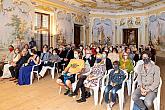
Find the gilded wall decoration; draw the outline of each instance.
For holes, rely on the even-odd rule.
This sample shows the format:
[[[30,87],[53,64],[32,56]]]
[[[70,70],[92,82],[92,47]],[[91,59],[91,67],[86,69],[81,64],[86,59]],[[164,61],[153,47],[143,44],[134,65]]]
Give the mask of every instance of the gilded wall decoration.
[[[122,26],[126,24],[125,19],[126,18],[122,18],[120,21],[120,26]]]
[[[132,16],[131,18],[128,18],[127,23],[127,24],[129,27],[133,26],[133,22],[134,23]]]
[[[136,17],[135,24],[137,25],[141,25],[141,18],[140,17]]]

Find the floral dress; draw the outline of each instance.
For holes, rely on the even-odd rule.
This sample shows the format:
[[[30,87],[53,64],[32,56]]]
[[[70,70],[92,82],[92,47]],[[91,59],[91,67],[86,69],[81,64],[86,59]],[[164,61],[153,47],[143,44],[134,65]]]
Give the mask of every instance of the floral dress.
[[[84,81],[85,86],[88,87],[93,87],[97,86],[98,80],[98,78],[102,78],[103,77],[105,72],[106,72],[106,68],[105,64],[97,64],[93,66],[92,69],[92,70],[89,76],[88,77],[97,77],[97,79],[89,80],[88,79],[88,78]]]

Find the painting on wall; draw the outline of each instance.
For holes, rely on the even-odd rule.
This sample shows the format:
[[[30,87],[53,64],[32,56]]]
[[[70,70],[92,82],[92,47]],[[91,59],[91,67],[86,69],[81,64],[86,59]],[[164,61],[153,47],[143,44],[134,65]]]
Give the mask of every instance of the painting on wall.
[[[0,29],[1,37],[0,44],[0,48],[1,50],[5,50],[8,46],[12,44],[13,45],[17,47],[17,46],[21,44],[20,42],[24,42],[25,43],[30,40],[30,37],[33,36],[33,16],[34,10],[33,5],[32,5],[30,0],[1,0],[0,5],[0,23],[1,21]]]
[[[57,42],[57,44],[70,43],[72,42],[73,30],[73,24],[72,17],[70,13],[66,13],[62,11],[59,11],[57,14],[57,34],[58,40],[56,40],[60,42]]]
[[[161,51],[165,51],[165,12],[164,12],[159,15],[151,15],[149,18],[149,27],[148,25],[149,29],[148,27],[149,33],[149,42],[150,42],[155,46],[159,47]],[[156,27],[158,28],[155,28]]]
[[[111,20],[110,19],[100,20],[99,18],[95,18],[97,19],[94,19],[94,24],[92,29],[93,41],[95,44],[112,44],[112,39],[113,41],[112,37],[113,39],[113,25]]]
[[[123,29],[123,43],[125,43],[127,45],[131,45],[138,46],[138,28],[126,28],[128,29]]]
[[[159,17],[160,31],[159,44],[160,42],[160,49],[163,51],[165,51],[165,12],[163,13],[161,13]]]

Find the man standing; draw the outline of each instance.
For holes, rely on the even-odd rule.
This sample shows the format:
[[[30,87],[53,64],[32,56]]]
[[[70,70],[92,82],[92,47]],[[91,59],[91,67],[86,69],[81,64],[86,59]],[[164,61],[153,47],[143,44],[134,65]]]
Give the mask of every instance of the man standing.
[[[153,105],[153,101],[155,98],[157,94],[158,89],[160,81],[160,68],[156,65],[152,64],[150,58],[150,53],[146,51],[142,53],[142,57],[144,64],[140,65],[139,66],[137,69],[137,74],[138,74],[137,78],[138,86],[136,90],[134,92],[132,97],[134,102],[134,110],[135,108],[137,109],[144,110],[149,109],[149,110],[151,109]],[[141,96],[145,96],[144,103],[140,98]]]
[[[30,49],[36,46],[36,41],[34,41],[34,38],[31,38],[31,41],[29,43]]]

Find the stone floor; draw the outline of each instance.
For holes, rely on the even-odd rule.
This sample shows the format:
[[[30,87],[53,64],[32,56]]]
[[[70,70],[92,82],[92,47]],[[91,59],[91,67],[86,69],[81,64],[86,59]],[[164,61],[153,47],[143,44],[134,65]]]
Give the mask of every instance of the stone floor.
[[[59,88],[56,83],[56,80],[52,80],[50,74],[47,74],[46,77],[42,78],[38,83],[36,78],[34,82],[32,85],[28,86],[19,86],[7,80],[1,81],[0,84],[0,110],[105,110],[106,107],[104,102],[102,105],[94,106],[93,97],[93,96],[88,99],[86,103],[77,104],[75,100],[77,100],[76,99],[66,96],[63,95],[63,93],[59,95],[58,90],[60,89]],[[165,93],[164,95],[165,87],[165,83],[164,85],[165,77],[164,78],[165,70],[165,58],[158,57],[157,60],[157,64],[160,66],[161,70],[161,74],[163,81],[163,83],[161,93],[161,110],[165,110]],[[128,94],[125,91],[126,98],[124,110],[129,110],[130,102],[130,97],[126,95]],[[112,110],[119,110],[118,106],[120,105],[116,104],[113,108]]]

